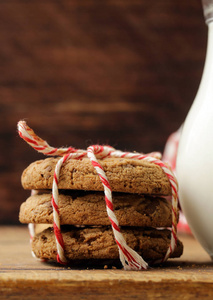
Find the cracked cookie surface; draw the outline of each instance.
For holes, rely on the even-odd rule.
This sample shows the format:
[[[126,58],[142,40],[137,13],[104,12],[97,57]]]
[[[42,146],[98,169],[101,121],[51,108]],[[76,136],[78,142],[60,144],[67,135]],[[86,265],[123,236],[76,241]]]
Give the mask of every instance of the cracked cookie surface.
[[[110,227],[77,228],[73,226],[61,226],[65,247],[65,255],[68,260],[87,259],[118,259],[119,257],[118,248],[115,242],[112,231]],[[171,232],[169,230],[145,229],[135,227],[137,228],[122,228],[121,230],[123,235],[126,240],[127,244],[146,260],[155,260],[162,259],[166,253],[170,243]],[[32,249],[37,257],[43,259],[56,260],[57,253],[54,233],[52,228],[48,228],[34,237],[32,243]],[[178,240],[176,249],[175,250],[171,257],[177,257],[181,256],[183,249],[182,243]]]
[[[114,211],[120,225],[125,226],[159,227],[170,227],[172,224],[172,217],[171,202],[164,198],[147,196],[135,194],[117,193],[113,193],[113,201]],[[67,191],[62,191],[59,195],[59,206],[60,224],[76,225],[111,225],[106,211],[106,206],[103,192]],[[51,202],[52,193],[36,195],[30,197],[21,205],[19,218],[22,223],[53,224],[53,210]]]
[[[171,187],[168,179],[161,167],[145,160],[138,160],[123,158],[107,158],[99,161],[105,172],[113,191],[119,192],[147,194],[164,195],[171,195]],[[65,162],[60,171],[59,185],[59,189],[67,189],[99,191],[103,191],[103,186],[99,177],[96,171],[88,158],[84,158],[79,160],[72,159]],[[22,175],[22,184],[25,189],[51,189],[52,187],[54,172],[56,164],[60,158],[49,158],[37,161],[29,165],[24,171]]]

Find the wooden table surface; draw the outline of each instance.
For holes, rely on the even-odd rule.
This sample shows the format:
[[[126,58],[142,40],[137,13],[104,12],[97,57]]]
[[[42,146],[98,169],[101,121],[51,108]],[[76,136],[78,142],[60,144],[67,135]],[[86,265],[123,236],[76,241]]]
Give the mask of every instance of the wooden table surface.
[[[158,267],[145,271],[131,272],[118,269],[89,269],[67,268],[51,264],[42,263],[34,259],[31,255],[28,232],[26,227],[8,227],[2,226],[0,229],[0,299],[59,299],[103,299],[185,299],[213,299],[213,266],[209,257],[193,237],[186,235],[179,235],[185,247],[183,256],[179,259],[171,260],[165,263],[163,267]]]

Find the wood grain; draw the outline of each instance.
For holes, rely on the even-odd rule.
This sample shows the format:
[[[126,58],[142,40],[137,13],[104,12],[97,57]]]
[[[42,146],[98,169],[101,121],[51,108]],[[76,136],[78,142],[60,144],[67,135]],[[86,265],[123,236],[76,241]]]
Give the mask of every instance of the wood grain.
[[[17,120],[24,119],[45,139],[54,146],[70,145],[81,148],[97,143],[108,144],[123,150],[146,152],[157,150],[163,151],[164,145],[169,134],[181,125],[193,100],[200,80],[205,56],[207,28],[204,24],[200,0],[181,1],[177,0],[143,1],[135,0],[131,1],[109,0],[98,2],[94,0],[85,1],[69,0],[54,1],[50,0],[38,1],[12,0],[14,1],[0,1],[0,170],[0,195],[2,206],[0,213],[0,223],[18,223],[18,208],[27,195],[21,188],[20,177],[22,170],[32,161],[42,157],[37,154],[18,138],[16,131]]]
[[[31,256],[29,242],[29,237],[26,227],[0,227],[0,287],[1,299],[20,299],[20,297],[27,299],[59,299],[93,299],[187,299],[212,299],[213,295],[213,267],[209,257],[194,238],[190,236],[179,236],[185,246],[185,251],[181,258],[168,261],[164,266],[154,268],[147,271],[136,272],[127,271],[116,269],[88,269],[76,266],[72,269],[50,264],[38,262]]]

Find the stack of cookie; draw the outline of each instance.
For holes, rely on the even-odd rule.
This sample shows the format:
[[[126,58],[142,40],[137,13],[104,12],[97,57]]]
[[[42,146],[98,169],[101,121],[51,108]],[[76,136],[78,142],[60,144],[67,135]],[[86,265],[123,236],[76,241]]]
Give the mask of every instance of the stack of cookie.
[[[129,247],[133,249],[147,261],[163,259],[170,244],[171,232],[168,228],[172,226],[172,214],[171,203],[164,197],[171,195],[171,187],[168,179],[161,167],[150,162],[124,158],[105,158],[100,161],[111,187],[115,214],[121,227],[121,231]],[[64,240],[65,254],[66,258],[71,261],[96,259],[100,260],[111,259],[119,259],[119,253],[107,215],[102,183],[96,171],[87,157],[79,160],[70,159],[61,167],[59,182],[59,211],[62,235]],[[51,192],[55,167],[59,158],[49,158],[32,163],[22,174],[22,184],[24,189],[37,190],[37,194],[30,197],[21,205],[19,220],[23,223],[50,224],[50,227],[34,236],[32,243],[32,250],[39,259],[56,260],[57,252],[54,232],[52,227],[53,221],[53,210],[51,202]],[[171,257],[178,257],[182,254],[183,248],[182,244],[178,239],[176,248]]]

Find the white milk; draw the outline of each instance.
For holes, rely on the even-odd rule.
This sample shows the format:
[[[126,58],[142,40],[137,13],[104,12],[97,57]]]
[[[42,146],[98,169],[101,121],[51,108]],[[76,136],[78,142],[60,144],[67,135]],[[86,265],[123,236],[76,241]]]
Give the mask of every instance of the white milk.
[[[213,259],[213,22],[208,24],[208,43],[206,59],[203,75],[198,92],[184,124],[178,151],[177,166],[177,177],[179,184],[179,194],[181,206],[193,233],[203,247]]]

